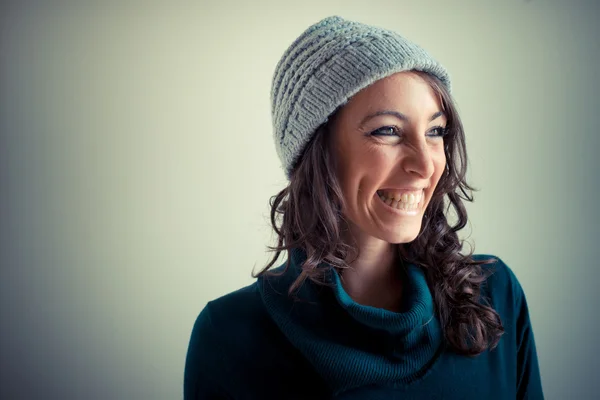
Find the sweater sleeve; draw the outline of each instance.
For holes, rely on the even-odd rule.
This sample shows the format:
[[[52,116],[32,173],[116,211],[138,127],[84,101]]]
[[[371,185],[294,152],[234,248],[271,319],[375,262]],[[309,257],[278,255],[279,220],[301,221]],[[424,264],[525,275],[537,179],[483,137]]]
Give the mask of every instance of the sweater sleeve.
[[[508,269],[512,281],[515,304],[516,318],[517,348],[517,399],[524,399],[531,400],[544,399],[542,387],[535,342],[525,294],[518,280],[512,271]]]
[[[193,327],[186,356],[184,376],[184,400],[215,399],[230,399],[234,398],[227,394],[221,383],[225,376],[229,376],[228,364],[221,346],[218,333],[214,327],[211,320],[209,308],[210,302],[202,311],[197,318]]]

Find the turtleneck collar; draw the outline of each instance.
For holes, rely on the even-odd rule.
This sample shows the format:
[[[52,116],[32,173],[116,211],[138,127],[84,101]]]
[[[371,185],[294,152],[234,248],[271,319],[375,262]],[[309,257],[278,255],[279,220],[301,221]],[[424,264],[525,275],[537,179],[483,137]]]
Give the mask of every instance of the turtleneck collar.
[[[274,271],[284,272],[282,276],[264,276],[258,279],[258,286],[267,311],[286,337],[312,364],[316,370],[329,385],[334,395],[361,386],[376,384],[406,384],[419,377],[434,359],[442,343],[442,333],[439,321],[435,315],[433,299],[422,268],[409,263],[406,268],[403,297],[403,311],[398,313],[379,308],[359,304],[352,299],[343,288],[339,275],[333,267],[323,264],[318,268],[327,268],[326,281],[330,286],[318,285],[307,279],[294,297],[288,296],[288,289],[299,275],[307,254],[302,249],[293,249],[290,268],[285,271],[285,263]]]

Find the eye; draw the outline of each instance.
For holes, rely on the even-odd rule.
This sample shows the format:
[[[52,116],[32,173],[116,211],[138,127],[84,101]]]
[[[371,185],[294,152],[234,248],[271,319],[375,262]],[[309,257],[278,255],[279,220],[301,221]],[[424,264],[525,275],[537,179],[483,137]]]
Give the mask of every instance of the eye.
[[[395,126],[386,126],[371,132],[371,136],[400,136],[401,130]],[[428,136],[433,137],[441,137],[446,136],[449,132],[449,127],[436,126],[429,131]]]
[[[428,135],[434,137],[442,137],[447,135],[449,131],[449,129],[450,128],[446,127],[437,126],[428,131],[433,134]]]
[[[399,129],[395,126],[386,126],[381,128],[380,128],[372,132],[371,131],[371,135],[376,136],[399,136]]]

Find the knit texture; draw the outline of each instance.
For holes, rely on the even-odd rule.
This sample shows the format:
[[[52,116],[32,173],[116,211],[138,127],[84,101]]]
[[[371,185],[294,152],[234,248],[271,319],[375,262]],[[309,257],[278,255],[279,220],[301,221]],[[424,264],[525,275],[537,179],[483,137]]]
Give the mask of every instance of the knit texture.
[[[299,275],[306,256],[302,250],[294,249],[292,253],[292,266],[282,278],[260,278],[258,283],[267,311],[288,339],[314,366],[317,371],[328,383],[334,394],[358,387],[389,382],[407,383],[416,378],[434,358],[442,342],[442,331],[434,310],[433,299],[422,270],[413,264],[407,265],[403,312],[397,313],[356,303],[346,292],[335,269],[329,267],[326,281],[333,284],[333,291],[323,291],[310,284],[304,285],[298,295],[299,302],[287,297],[287,289]],[[337,304],[335,307],[319,307],[318,304]]]
[[[184,400],[210,399],[363,400],[483,399],[488,400],[527,399],[544,399],[534,337],[525,295],[513,272],[496,256],[497,262],[482,268],[494,271],[482,287],[482,294],[499,314],[506,330],[497,347],[476,357],[459,355],[443,345],[438,346],[439,332],[436,319],[431,319],[431,298],[419,267],[407,265],[401,311],[396,313],[355,303],[345,292],[335,275],[327,275],[328,286],[318,285],[309,280],[302,285],[297,301],[287,295],[289,286],[301,271],[303,252],[293,252],[291,267],[280,277],[260,278],[250,285],[209,302],[197,318],[191,334],[184,373]],[[475,255],[475,259],[489,259],[492,255]],[[282,265],[276,269],[282,273],[286,267]]]
[[[272,119],[276,149],[288,180],[304,149],[318,127],[328,121],[329,116],[338,108],[346,104],[353,95],[380,79],[401,71],[414,70],[426,72],[438,78],[451,92],[451,83],[448,71],[422,48],[396,32],[331,15],[307,28],[286,50],[277,65],[273,77],[271,93]]]

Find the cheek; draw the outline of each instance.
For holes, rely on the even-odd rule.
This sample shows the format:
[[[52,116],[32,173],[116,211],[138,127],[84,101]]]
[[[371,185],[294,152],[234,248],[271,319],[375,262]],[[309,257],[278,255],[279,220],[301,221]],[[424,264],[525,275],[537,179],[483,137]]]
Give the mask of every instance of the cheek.
[[[382,151],[382,148],[372,148],[367,145],[363,145],[361,149],[349,154],[347,166],[346,170],[349,172],[348,179],[354,181],[355,185],[360,185],[360,189],[370,189],[370,186],[378,184],[382,177],[387,176],[394,168],[398,161],[392,152]]]
[[[381,151],[381,148],[375,149],[362,142],[361,146],[357,146],[352,148],[347,148],[345,154],[340,154],[341,157],[337,172],[338,179],[344,196],[349,207],[353,209],[357,207],[365,201],[365,197],[369,197],[379,186],[383,177],[390,173],[397,161],[393,155],[388,152]]]
[[[440,154],[436,155],[433,159],[434,166],[435,172],[434,171],[436,183],[439,180],[443,173],[446,167],[446,158],[445,154],[442,149]]]
[[[381,165],[385,158],[380,149],[375,148],[367,141],[357,139],[352,141],[342,141],[337,149],[336,153],[338,157],[338,169],[341,175],[351,178],[358,176],[363,175],[369,171],[373,171],[376,167]]]

